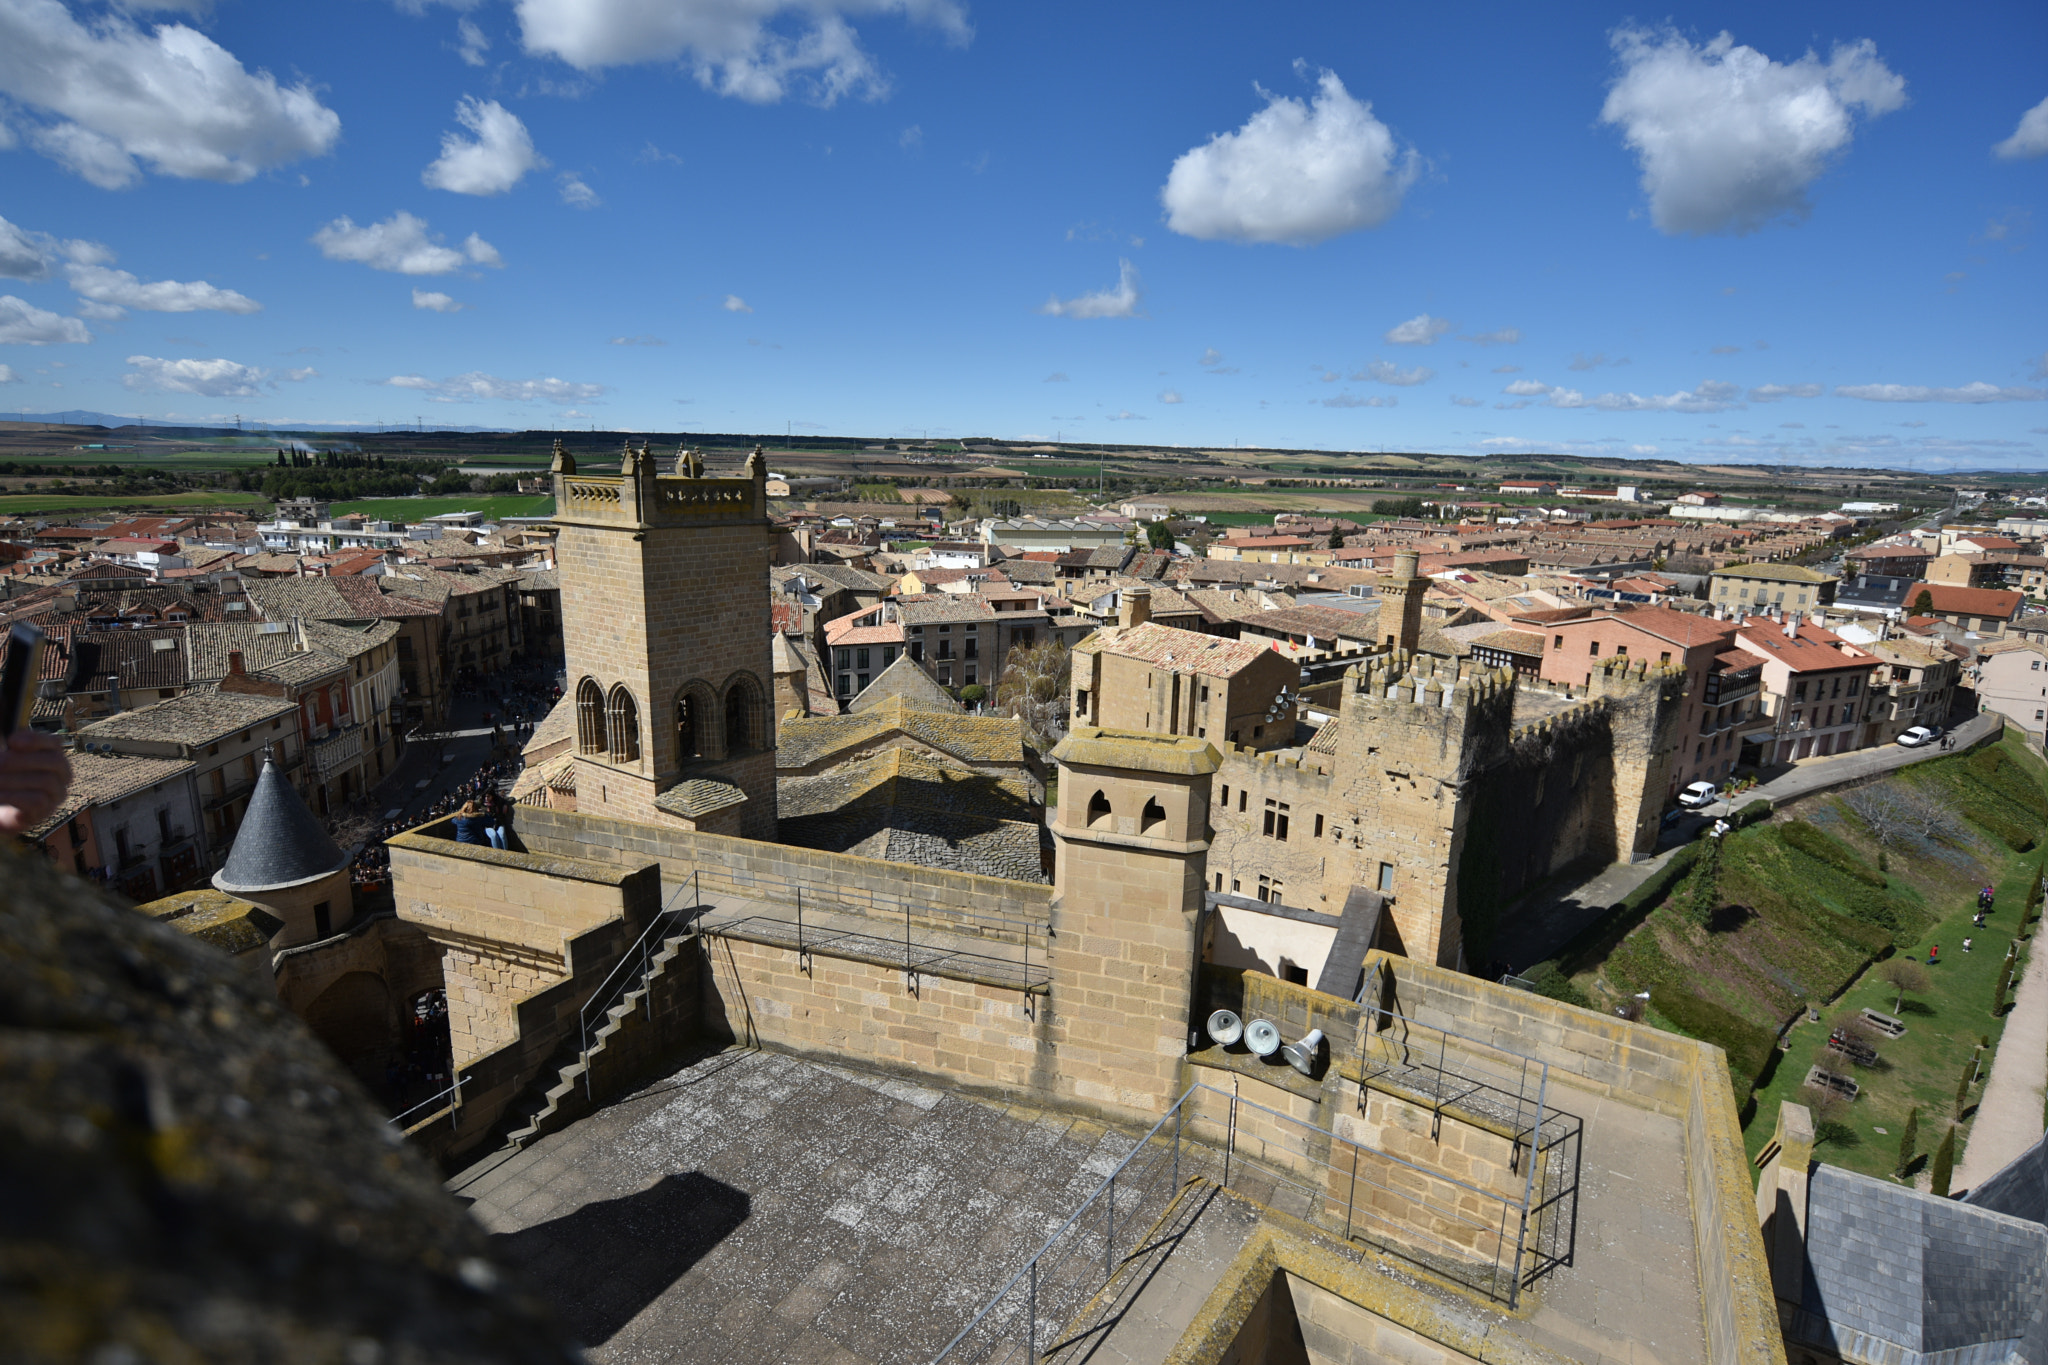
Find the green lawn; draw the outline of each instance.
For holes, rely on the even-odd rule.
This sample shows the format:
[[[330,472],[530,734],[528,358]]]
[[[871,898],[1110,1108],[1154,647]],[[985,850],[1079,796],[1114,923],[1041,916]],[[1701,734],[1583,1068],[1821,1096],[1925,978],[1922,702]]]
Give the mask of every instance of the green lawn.
[[[125,496],[89,496],[39,492],[0,495],[0,514],[51,514],[75,511],[102,511],[116,509],[144,512],[159,510],[188,510],[200,508],[244,508],[268,504],[268,499],[258,494],[234,491]]]
[[[332,512],[358,514],[380,520],[415,522],[431,517],[459,511],[480,511],[490,518],[551,516],[554,511],[554,499],[548,495],[470,495],[446,497],[427,497],[369,498],[335,504]]]
[[[1767,1083],[1756,1092],[1756,1108],[1744,1134],[1752,1158],[1773,1133],[1780,1101],[1797,1100],[1808,1071],[1827,1041],[1830,1020],[1842,1013],[1869,1007],[1902,1018],[1909,1030],[1900,1039],[1879,1043],[1880,1063],[1872,1068],[1829,1067],[1850,1074],[1862,1088],[1842,1119],[1849,1136],[1820,1144],[1815,1156],[1831,1164],[1879,1177],[1893,1172],[1908,1109],[1920,1107],[1918,1151],[1930,1159],[1953,1113],[1957,1084],[1966,1061],[1979,1053],[1979,1041],[1988,1034],[1993,1048],[1980,1052],[1985,1076],[2005,1025],[1989,1013],[2007,945],[2016,937],[2027,880],[2039,865],[2038,853],[2011,855],[1997,880],[1996,908],[1983,929],[1973,928],[1974,901],[1967,898],[1916,943],[1900,947],[1900,955],[1925,960],[1930,945],[1941,945],[1940,963],[1927,969],[1932,989],[1897,1006],[1897,991],[1869,971],[1832,1005],[1822,1007],[1822,1022],[1800,1022],[1787,1034],[1790,1044]],[[1971,1089],[1957,1151],[1960,1160],[1982,1083]],[[1964,937],[1974,938],[1974,950],[1966,954],[1960,949]]]
[[[67,449],[50,452],[19,451],[4,457],[17,463],[51,467],[64,466],[96,467],[107,465],[144,469],[237,469],[276,465],[276,446],[266,446],[261,448],[196,448],[177,450],[95,450]]]

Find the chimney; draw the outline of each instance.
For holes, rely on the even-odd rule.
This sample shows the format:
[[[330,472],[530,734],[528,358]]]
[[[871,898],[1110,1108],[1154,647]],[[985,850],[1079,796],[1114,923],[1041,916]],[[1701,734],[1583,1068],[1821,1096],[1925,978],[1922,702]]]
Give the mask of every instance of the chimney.
[[[1798,614],[1794,613],[1784,617],[1784,634],[1789,639],[1797,639]]]
[[[1141,586],[1133,586],[1119,590],[1119,627],[1128,629],[1150,620],[1150,588]]]
[[[241,676],[245,674],[245,663],[242,651],[236,650],[229,653],[229,675],[234,676]]]

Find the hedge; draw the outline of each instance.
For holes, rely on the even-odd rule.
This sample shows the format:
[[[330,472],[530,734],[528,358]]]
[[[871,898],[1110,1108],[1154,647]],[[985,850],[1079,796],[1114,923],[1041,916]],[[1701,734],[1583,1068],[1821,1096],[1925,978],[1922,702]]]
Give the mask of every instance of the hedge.
[[[1653,991],[1652,1006],[1685,1035],[1722,1047],[1727,1056],[1736,1095],[1745,1096],[1753,1089],[1776,1048],[1776,1038],[1769,1030],[1751,1023],[1719,1005],[1687,992],[1666,989]]]
[[[1759,798],[1746,804],[1736,811],[1728,822],[1738,830],[1767,819],[1773,814],[1774,806],[1768,798]]]
[[[2020,769],[2009,761],[2005,752],[1996,748],[1987,748],[1970,754],[1967,763],[1971,777],[2037,818],[2048,819],[2048,795]]]
[[[1803,820],[1793,820],[1779,827],[1779,831],[1785,842],[1796,850],[1832,867],[1866,886],[1882,889],[1887,885],[1886,877],[1871,868],[1849,849],[1815,826]]]

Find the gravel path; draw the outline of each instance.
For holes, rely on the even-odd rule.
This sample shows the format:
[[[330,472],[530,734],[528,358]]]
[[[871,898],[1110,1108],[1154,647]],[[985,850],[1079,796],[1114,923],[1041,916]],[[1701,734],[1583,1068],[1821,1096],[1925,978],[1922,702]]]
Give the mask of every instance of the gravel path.
[[[2044,1096],[2048,1096],[2048,951],[2033,951],[1997,1050],[1991,1073],[1984,1087],[1972,1131],[1955,1174],[1953,1189],[1963,1192],[1990,1177],[2042,1139]]]

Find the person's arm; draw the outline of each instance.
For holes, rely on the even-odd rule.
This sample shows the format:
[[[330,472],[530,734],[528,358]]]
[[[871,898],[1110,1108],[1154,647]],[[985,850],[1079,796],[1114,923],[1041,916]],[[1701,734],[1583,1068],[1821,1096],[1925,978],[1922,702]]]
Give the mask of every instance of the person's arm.
[[[6,740],[4,749],[0,749],[0,832],[18,834],[28,831],[49,818],[67,794],[72,771],[63,745],[54,736],[30,730],[20,730]]]

